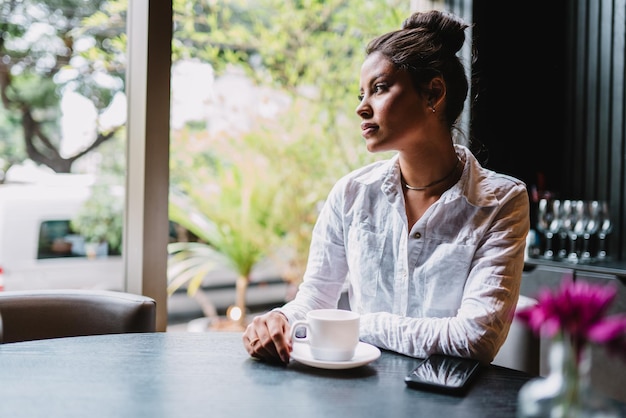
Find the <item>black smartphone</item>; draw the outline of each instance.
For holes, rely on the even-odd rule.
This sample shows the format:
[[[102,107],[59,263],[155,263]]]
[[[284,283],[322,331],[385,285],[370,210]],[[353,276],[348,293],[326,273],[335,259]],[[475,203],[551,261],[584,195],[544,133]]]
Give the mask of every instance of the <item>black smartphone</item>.
[[[480,362],[476,360],[446,355],[437,354],[430,356],[423,361],[412,371],[405,378],[405,383],[411,388],[435,391],[451,394],[464,394],[473,378],[478,374],[480,367]]]

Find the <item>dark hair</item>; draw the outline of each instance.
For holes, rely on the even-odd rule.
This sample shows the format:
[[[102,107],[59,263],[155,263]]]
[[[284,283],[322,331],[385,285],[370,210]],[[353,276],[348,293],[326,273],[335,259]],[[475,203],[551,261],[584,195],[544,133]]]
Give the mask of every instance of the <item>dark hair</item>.
[[[469,26],[458,17],[450,13],[441,11],[416,12],[405,20],[401,29],[384,34],[370,41],[366,48],[367,56],[375,52],[379,52],[389,59],[397,68],[408,72],[417,91],[421,93],[427,94],[426,84],[430,82],[434,76],[442,76],[447,86],[446,103],[446,119],[450,128],[455,123],[462,111],[468,92],[468,81],[464,67],[456,53],[461,49],[465,40],[464,30]]]

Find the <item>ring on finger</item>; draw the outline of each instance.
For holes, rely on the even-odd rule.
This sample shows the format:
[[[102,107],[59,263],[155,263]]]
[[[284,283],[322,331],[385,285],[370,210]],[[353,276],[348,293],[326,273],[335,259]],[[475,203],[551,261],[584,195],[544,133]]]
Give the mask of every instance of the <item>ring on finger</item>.
[[[250,341],[249,343],[251,347],[254,347],[260,340],[259,338],[255,338],[251,340]]]

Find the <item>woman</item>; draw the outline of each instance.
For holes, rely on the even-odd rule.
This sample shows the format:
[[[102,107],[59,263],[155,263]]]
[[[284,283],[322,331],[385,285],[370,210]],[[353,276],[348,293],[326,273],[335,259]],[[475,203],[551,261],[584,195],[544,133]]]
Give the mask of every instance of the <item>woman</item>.
[[[483,168],[467,147],[453,143],[453,135],[469,88],[462,63],[456,55],[464,43],[466,24],[452,14],[432,10],[427,13],[416,13],[404,22],[402,29],[382,35],[369,43],[361,70],[359,104],[355,111],[361,119],[361,131],[369,152],[398,151],[391,159],[374,163],[353,172],[338,181],[331,191],[314,228],[307,268],[295,299],[279,308],[255,318],[244,333],[243,343],[250,355],[261,359],[288,362],[290,354],[289,323],[304,318],[308,310],[335,307],[347,280],[350,308],[361,314],[360,340],[382,348],[421,358],[437,352],[491,362],[506,338],[518,297],[524,258],[525,239],[529,228],[529,204],[525,185],[521,181]]]

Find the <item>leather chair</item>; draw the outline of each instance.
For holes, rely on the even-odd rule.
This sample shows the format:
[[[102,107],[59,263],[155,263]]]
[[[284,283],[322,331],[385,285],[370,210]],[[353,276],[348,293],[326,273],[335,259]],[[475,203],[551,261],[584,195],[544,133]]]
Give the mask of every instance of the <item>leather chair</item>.
[[[80,289],[56,290],[6,291],[0,293],[0,342],[6,343],[64,337],[156,331],[156,301],[149,297],[122,292],[102,290],[84,290]]]
[[[515,318],[512,323],[506,339],[496,356],[492,364],[503,366],[527,372],[532,375],[538,376],[540,372],[540,339],[523,323]],[[535,305],[538,302],[534,299],[526,296],[520,295],[517,305],[518,310]]]

